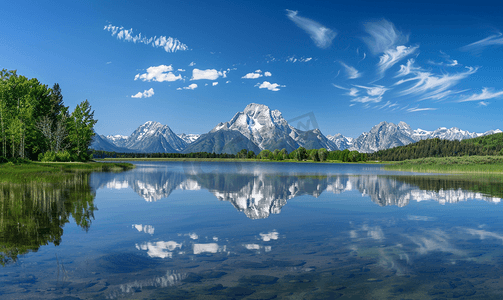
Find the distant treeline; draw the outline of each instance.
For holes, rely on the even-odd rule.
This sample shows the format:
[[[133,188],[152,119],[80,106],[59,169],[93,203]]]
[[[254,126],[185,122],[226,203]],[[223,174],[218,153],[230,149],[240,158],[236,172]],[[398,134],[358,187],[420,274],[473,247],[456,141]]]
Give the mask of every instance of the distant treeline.
[[[354,162],[367,161],[368,157],[366,153],[360,153],[357,151],[342,150],[344,151],[328,151],[324,148],[307,150],[303,146],[289,153],[286,149],[270,151],[271,150],[262,150],[259,154],[243,149],[236,154],[216,153],[201,152],[182,154],[184,153],[121,153],[98,150],[93,150],[93,158],[122,158],[126,159],[131,158],[209,158],[232,159],[250,159],[273,160],[280,161],[285,160],[308,161],[331,161]]]
[[[438,139],[439,138],[423,140],[407,145],[379,151],[369,154],[369,160],[394,161],[401,161],[409,159],[414,159],[430,157],[441,157],[481,155],[503,155],[503,133],[496,134],[470,139],[460,141],[456,140],[453,141]]]

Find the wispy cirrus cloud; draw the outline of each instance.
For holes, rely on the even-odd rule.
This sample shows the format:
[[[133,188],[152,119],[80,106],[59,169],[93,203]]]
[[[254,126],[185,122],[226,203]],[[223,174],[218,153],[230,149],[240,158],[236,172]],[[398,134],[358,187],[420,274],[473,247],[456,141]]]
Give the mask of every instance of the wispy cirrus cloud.
[[[354,97],[358,96],[359,89],[358,91],[358,89],[353,87],[351,88],[345,88],[341,86],[335,84],[331,84],[335,87],[343,90],[347,90],[349,92],[345,95],[353,96]]]
[[[328,28],[313,20],[303,17],[298,16],[298,11],[287,10],[287,17],[292,21],[299,27],[307,32],[315,43],[317,47],[322,48],[327,48],[331,45],[333,40],[337,34],[336,32]]]
[[[362,72],[361,74],[357,69],[353,67],[348,65],[341,61],[338,62],[345,68],[345,69],[348,79],[356,79],[362,76]]]
[[[347,90],[349,92],[345,94],[354,98],[349,101],[354,103],[350,105],[351,107],[356,103],[360,103],[369,105],[371,103],[378,103],[382,101],[384,93],[390,89],[380,85],[372,86],[352,85],[354,86],[350,88],[346,88],[335,84],[332,85],[335,87],[343,90]],[[364,89],[367,95],[360,95],[360,89]],[[386,103],[383,107],[389,106],[392,103]],[[397,105],[392,105],[395,106]]]
[[[193,71],[192,78],[189,80],[215,80],[219,78],[219,77],[226,78],[227,76],[227,72],[229,71],[218,71],[215,69],[210,69],[202,70],[195,68]]]
[[[378,85],[371,87],[363,86],[359,85],[355,85],[355,86],[366,90],[368,95],[374,97],[380,97],[389,89],[384,87],[385,86]]]
[[[415,60],[413,59],[409,59],[406,64],[407,65],[402,65],[401,64],[400,69],[395,77],[400,77],[408,75],[412,72],[420,71],[423,70],[419,67],[414,66]]]
[[[377,22],[369,22],[364,25],[365,29],[369,36],[362,38],[373,54],[378,54],[382,53],[378,65],[379,73],[383,76],[385,71],[407,56],[415,52],[420,47],[416,46],[405,46],[404,44],[408,42],[409,37],[396,29],[393,23],[386,20],[382,20]]]
[[[418,48],[418,46],[411,46],[407,47],[402,45],[397,47],[394,49],[390,49],[386,50],[382,56],[380,56],[380,60],[378,64],[379,71],[382,75],[387,70],[404,58],[409,55],[415,52]]]
[[[458,102],[479,101],[492,99],[496,98],[503,97],[503,91],[496,92],[492,92],[490,89],[485,87],[486,88],[483,88],[481,93],[475,94],[473,94],[467,97],[458,100]]]
[[[144,36],[140,33],[134,36],[133,29],[126,29],[121,26],[116,26],[109,24],[104,26],[104,30],[111,32],[112,36],[116,36],[117,39],[135,43],[142,43],[157,48],[159,47],[164,49],[168,54],[169,52],[184,51],[189,50],[188,46],[175,38],[164,36],[160,36],[148,37]]]
[[[158,66],[154,66],[147,68],[146,73],[140,74],[140,73],[135,76],[134,80],[151,81],[163,82],[166,81],[170,82],[178,80],[182,80],[182,75],[176,75],[172,73],[173,69],[172,65],[166,66],[168,65],[160,65]]]
[[[262,82],[264,83],[259,83],[254,86],[258,87],[257,86],[261,89],[267,89],[271,91],[279,91],[280,89],[280,87],[286,87],[285,85],[281,85],[276,83],[271,83],[267,81]]]
[[[414,66],[414,60],[409,60],[406,65],[402,65],[400,70],[397,76],[403,76],[412,75],[414,76],[400,80],[394,84],[399,85],[409,82],[416,82],[413,86],[401,91],[399,95],[420,94],[424,96],[421,100],[428,99],[436,99],[438,100],[456,92],[449,90],[456,85],[462,80],[475,73],[479,69],[476,67],[466,67],[467,71],[453,74],[446,73],[439,75],[428,72]]]
[[[398,45],[402,45],[408,42],[409,37],[396,29],[392,22],[385,20],[375,22],[368,22],[364,24],[365,30],[370,36],[363,38],[364,42],[368,45],[369,49],[375,54],[382,53],[389,49],[395,48]]]
[[[465,46],[461,47],[460,49],[464,51],[481,51],[490,46],[499,46],[503,45],[503,33],[499,32],[495,34],[483,39]]]
[[[310,57],[302,57],[298,58],[295,56],[291,56],[286,58],[286,62],[290,62],[294,63],[299,62],[308,62],[312,60],[314,58]]]
[[[437,110],[437,108],[419,108],[419,106],[417,106],[413,108],[409,108],[408,107],[407,112],[413,112],[428,111]]]
[[[139,92],[136,94],[131,96],[131,98],[148,98],[153,96],[154,94],[154,90],[155,89],[151,88],[148,90],[144,90],[144,92]]]

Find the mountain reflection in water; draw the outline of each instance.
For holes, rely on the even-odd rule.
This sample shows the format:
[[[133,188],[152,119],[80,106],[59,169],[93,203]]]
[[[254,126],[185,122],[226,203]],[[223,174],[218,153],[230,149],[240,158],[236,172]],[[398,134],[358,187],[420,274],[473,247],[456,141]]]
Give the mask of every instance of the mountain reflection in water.
[[[0,299],[17,299],[301,299],[500,299],[503,293],[501,245],[503,241],[503,225],[501,210],[502,184],[498,182],[469,180],[448,176],[420,176],[380,170],[380,166],[347,164],[227,163],[187,164],[177,162],[137,163],[137,169],[122,173],[76,174],[75,178],[54,184],[31,183],[22,185],[0,184],[0,259]]]
[[[289,199],[304,195],[318,197],[324,192],[339,194],[350,191],[357,191],[364,196],[369,196],[372,201],[381,206],[388,206],[392,205],[403,207],[414,201],[434,200],[441,204],[454,203],[471,199],[477,199],[498,204],[502,199],[477,190],[478,185],[467,182],[450,180],[448,176],[442,179],[429,180],[420,175],[416,176],[352,175],[335,175],[319,174],[307,175],[291,173],[264,173],[251,170],[242,170],[238,173],[213,172],[183,172],[179,170],[169,171],[162,169],[151,169],[147,172],[140,169],[132,172],[113,174],[98,173],[93,175],[91,183],[96,189],[101,188],[118,189],[131,188],[140,196],[148,202],[156,201],[169,197],[174,190],[198,190],[205,189],[209,191],[219,200],[230,202],[238,211],[242,211],[249,219],[260,219],[267,218],[272,214],[279,214]]]

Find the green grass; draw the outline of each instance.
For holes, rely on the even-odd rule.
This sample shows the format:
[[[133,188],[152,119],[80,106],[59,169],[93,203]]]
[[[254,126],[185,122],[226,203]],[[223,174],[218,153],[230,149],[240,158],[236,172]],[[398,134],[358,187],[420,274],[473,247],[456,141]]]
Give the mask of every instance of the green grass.
[[[482,174],[486,173],[497,174],[503,174],[503,156],[465,156],[461,157],[433,157],[409,160],[398,162],[385,166],[385,170],[390,170],[409,171],[427,173],[443,173],[466,174]]]
[[[43,162],[28,162],[30,163],[16,164],[6,163],[0,164],[0,183],[4,182],[15,183],[21,183],[34,181],[37,182],[56,182],[77,172],[119,172],[134,168],[134,165],[127,163],[111,163],[89,162],[84,163],[68,162],[42,163]]]

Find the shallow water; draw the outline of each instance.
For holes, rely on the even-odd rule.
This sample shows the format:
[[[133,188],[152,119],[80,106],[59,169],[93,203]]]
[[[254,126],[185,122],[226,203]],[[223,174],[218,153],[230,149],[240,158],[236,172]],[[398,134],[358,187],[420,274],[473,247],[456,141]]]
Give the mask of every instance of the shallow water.
[[[192,299],[487,299],[503,298],[503,237],[502,206],[498,197],[501,185],[483,189],[476,184],[445,178],[432,180],[402,172],[383,171],[379,165],[339,164],[156,162],[152,163],[136,163],[137,168],[128,172],[81,174],[57,185],[1,185],[0,196],[2,207],[0,241],[0,298],[5,299]]]

